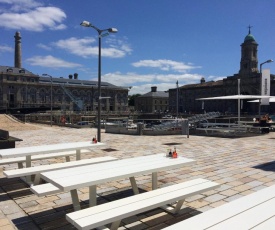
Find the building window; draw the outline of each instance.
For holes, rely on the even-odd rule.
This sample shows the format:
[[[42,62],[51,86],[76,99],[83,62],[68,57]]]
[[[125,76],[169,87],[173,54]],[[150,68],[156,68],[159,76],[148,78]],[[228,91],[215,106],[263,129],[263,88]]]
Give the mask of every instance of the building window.
[[[43,95],[41,97],[41,103],[45,103],[46,101],[46,97],[47,96]]]

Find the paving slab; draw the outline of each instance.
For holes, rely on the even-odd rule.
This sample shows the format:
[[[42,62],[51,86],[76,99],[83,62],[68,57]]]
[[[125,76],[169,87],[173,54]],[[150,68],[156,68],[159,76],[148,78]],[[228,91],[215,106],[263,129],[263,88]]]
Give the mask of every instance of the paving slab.
[[[262,135],[237,138],[224,138],[209,136],[198,136],[190,135],[188,139],[186,135],[136,136],[105,133],[102,128],[101,140],[106,144],[106,148],[94,150],[82,158],[87,158],[103,156],[112,156],[120,159],[151,154],[166,153],[168,148],[176,146],[179,155],[196,160],[197,164],[179,169],[160,172],[159,176],[160,186],[165,186],[197,178],[206,178],[221,184],[220,188],[188,198],[183,204],[184,209],[177,215],[168,214],[159,209],[146,212],[123,221],[120,229],[161,229],[172,224],[252,193],[275,184],[275,167],[274,146],[275,132]],[[61,193],[39,198],[30,191],[29,186],[19,179],[8,179],[3,176],[3,170],[7,170],[17,168],[17,164],[0,166],[0,229],[75,229],[65,219],[66,213],[73,211],[69,193]],[[24,140],[15,144],[19,147],[52,144],[69,142],[90,141],[97,133],[97,129],[93,128],[76,129],[56,126],[35,125],[35,128],[28,130],[10,130],[10,135]],[[109,202],[113,200],[132,195],[129,180],[126,179],[98,185],[98,199],[102,202]],[[150,175],[142,175],[136,178],[140,190],[151,191]],[[81,205],[86,207],[88,203],[88,189],[84,188],[78,191],[81,198]],[[65,161],[61,158],[35,162],[39,164],[50,164]],[[167,143],[175,143],[168,147]]]

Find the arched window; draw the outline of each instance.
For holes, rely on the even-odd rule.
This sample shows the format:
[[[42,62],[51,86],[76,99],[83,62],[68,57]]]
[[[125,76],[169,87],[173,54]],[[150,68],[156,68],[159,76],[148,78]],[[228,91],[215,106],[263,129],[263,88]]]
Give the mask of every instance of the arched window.
[[[256,54],[257,52],[255,47],[253,50],[253,57],[256,57]]]
[[[41,103],[45,103],[46,101],[46,94],[45,89],[41,89],[39,92],[40,101]]]
[[[36,95],[37,92],[35,88],[31,88],[29,92],[30,94],[30,99],[31,103],[36,103],[37,98]]]

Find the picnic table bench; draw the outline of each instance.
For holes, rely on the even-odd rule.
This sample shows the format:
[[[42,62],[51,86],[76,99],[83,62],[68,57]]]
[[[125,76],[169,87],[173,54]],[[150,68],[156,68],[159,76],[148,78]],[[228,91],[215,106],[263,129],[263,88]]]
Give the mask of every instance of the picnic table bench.
[[[0,157],[3,159],[13,158],[12,161],[15,162],[14,158],[21,157],[25,157],[26,167],[31,167],[31,164],[32,156],[36,155],[47,156],[50,154],[55,155],[52,153],[59,153],[69,151],[75,151],[76,159],[76,160],[80,160],[81,158],[81,150],[86,149],[90,149],[99,147],[104,145],[106,144],[98,142],[93,144],[90,140],[90,142],[76,142],[64,143],[49,145],[48,145],[25,147],[10,149],[6,149],[0,150]],[[31,180],[30,176],[27,176],[27,182],[30,182]],[[21,159],[18,160],[21,162]],[[19,166],[20,168],[20,163]]]
[[[211,230],[218,229],[226,230],[237,229],[250,229],[261,230],[274,229],[275,225],[275,185],[273,185],[233,201],[190,218],[165,228],[165,230],[181,230],[185,229],[192,230],[202,230],[207,229]]]
[[[103,145],[105,144],[99,142],[95,144],[91,142],[72,142],[70,143],[63,143],[50,145],[34,146],[28,147],[24,147],[12,149],[6,149],[0,150],[0,157],[3,159],[7,159],[6,161],[7,163],[9,158],[13,164],[14,163],[16,162],[16,158],[20,163],[23,159],[19,157],[24,157],[26,162],[26,167],[30,167],[31,165],[31,160],[33,155],[41,155],[46,157],[50,155],[47,154],[53,154],[58,152],[59,153],[65,153],[66,151],[75,151],[74,154],[76,155],[76,159],[79,160],[81,159],[81,150],[86,149],[88,149],[98,147]],[[67,153],[71,156],[71,152]],[[35,157],[36,159],[39,157]],[[1,165],[1,161],[0,159],[0,163]]]
[[[203,179],[195,179],[193,180],[161,188],[151,191],[140,194],[117,200],[103,204],[78,211],[66,215],[66,219],[78,229],[91,229],[101,227],[106,224],[112,223],[111,228],[109,229],[115,230],[119,227],[121,220],[128,217],[160,207],[173,202],[178,201],[175,208],[171,211],[176,214],[181,208],[183,203],[186,198],[206,191],[218,188],[220,184]]]
[[[50,153],[43,155],[32,155],[31,159],[32,161],[48,159],[53,158],[61,157],[65,157],[65,159],[68,163],[70,160],[70,156],[75,156],[77,152],[73,151],[65,151],[67,152],[62,152]],[[26,163],[26,157],[12,157],[10,158],[0,159],[0,165],[5,165],[9,164],[16,163],[18,164],[18,168],[23,168],[23,163]],[[90,153],[91,151],[87,149],[83,149],[82,152],[83,153]]]
[[[93,165],[81,166],[68,169],[64,169],[41,173],[41,177],[44,181],[49,182],[52,189],[56,188],[63,192],[70,191],[74,208],[74,210],[80,210],[80,205],[78,197],[77,190],[84,187],[89,187],[89,202],[90,206],[96,205],[96,186],[99,184],[122,179],[129,178],[134,194],[138,194],[139,192],[135,179],[135,176],[152,173],[152,189],[154,190],[158,187],[157,180],[157,173],[160,171],[174,169],[195,163],[194,160],[179,156],[178,158],[167,158],[164,153],[158,154],[130,158],[109,162]],[[31,188],[33,192],[39,195],[40,192],[44,192],[42,185],[36,185]],[[45,186],[44,189],[48,189]]]
[[[49,171],[75,167],[84,165],[88,165],[105,162],[116,160],[118,159],[113,157],[107,156],[104,157],[97,157],[89,159],[84,159],[82,160],[69,162],[52,164],[48,165],[43,165],[32,167],[18,169],[3,171],[4,175],[8,178],[22,177],[25,176],[35,175],[34,184],[35,185],[40,183],[40,173]]]

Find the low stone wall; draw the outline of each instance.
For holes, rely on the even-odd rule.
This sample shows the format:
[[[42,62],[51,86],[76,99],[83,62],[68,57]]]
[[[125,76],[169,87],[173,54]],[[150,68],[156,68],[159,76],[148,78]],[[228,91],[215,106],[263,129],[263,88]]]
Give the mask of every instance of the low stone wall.
[[[138,135],[137,129],[127,129],[126,127],[118,126],[106,125],[105,130],[106,133],[124,134],[134,135]]]
[[[164,135],[182,135],[182,131],[180,130],[170,130],[172,131],[164,130],[159,130],[143,129],[140,134],[139,129],[127,129],[126,127],[118,126],[106,126],[105,128],[105,132],[108,133],[120,134],[137,135],[147,135],[151,136]]]
[[[182,131],[180,130],[145,130],[147,129],[143,130],[143,135],[155,136],[160,135],[182,135]]]

